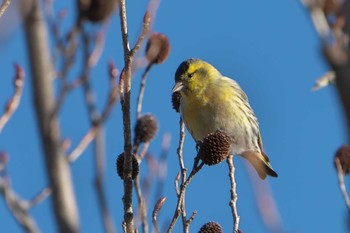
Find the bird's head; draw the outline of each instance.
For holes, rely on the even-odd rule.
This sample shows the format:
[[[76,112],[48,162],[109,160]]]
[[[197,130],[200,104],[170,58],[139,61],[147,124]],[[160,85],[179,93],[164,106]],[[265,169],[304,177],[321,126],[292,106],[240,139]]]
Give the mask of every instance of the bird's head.
[[[181,63],[178,68],[175,74],[175,85],[172,91],[173,93],[181,90],[181,93],[186,95],[192,93],[198,93],[204,91],[207,86],[213,81],[221,76],[218,70],[208,63],[202,60],[196,59],[191,58]]]

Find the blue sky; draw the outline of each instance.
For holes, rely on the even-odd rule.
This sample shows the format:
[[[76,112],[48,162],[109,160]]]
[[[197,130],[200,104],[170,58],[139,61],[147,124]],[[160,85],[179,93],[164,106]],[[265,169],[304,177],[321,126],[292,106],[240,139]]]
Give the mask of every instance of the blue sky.
[[[174,73],[180,62],[191,57],[200,58],[212,64],[225,75],[235,79],[245,91],[259,120],[264,146],[273,166],[280,176],[276,179],[268,178],[265,182],[269,184],[283,223],[284,232],[292,233],[329,232],[346,232],[346,208],[338,188],[336,173],[332,162],[334,154],[338,147],[347,142],[346,129],[341,105],[334,87],[328,87],[317,92],[311,92],[315,79],[329,69],[322,56],[320,41],[313,27],[306,9],[297,1],[260,1],[256,0],[222,1],[216,4],[211,1],[161,1],[152,30],[166,34],[170,40],[171,48],[170,55],[165,64],[153,67],[149,75],[144,98],[143,113],[151,112],[157,117],[160,127],[157,137],[152,143],[148,152],[159,158],[162,135],[168,132],[172,135],[164,194],[167,199],[160,216],[161,225],[171,218],[175,209],[176,201],[173,182],[179,168],[176,152],[179,129],[178,124],[179,116],[171,107],[171,89],[174,84]],[[0,87],[0,106],[5,104],[12,93],[13,63],[19,63],[26,71],[24,94],[19,108],[0,136],[0,150],[9,152],[10,160],[7,169],[16,192],[23,198],[31,198],[47,183],[41,147],[32,102],[29,64],[27,58],[24,32],[20,21],[16,22],[12,17],[16,18],[15,9],[10,9],[0,21],[0,68],[1,72]],[[191,226],[191,232],[197,232],[206,221],[218,221],[226,232],[232,232],[232,219],[229,206],[229,183],[227,166],[224,162],[216,166],[205,167],[196,176],[188,188],[186,198],[187,214],[197,209],[198,213]],[[115,159],[123,150],[121,106],[117,103],[106,125],[106,190],[108,201],[117,229],[121,233],[123,184],[115,172]],[[103,232],[93,187],[94,169],[93,148],[89,148],[71,167],[78,203],[82,232]],[[235,157],[238,200],[238,211],[241,217],[240,228],[245,232],[263,233],[268,231],[264,225],[258,212],[253,189],[246,167],[241,157]],[[106,38],[106,48],[99,63],[91,73],[96,90],[96,97],[103,107],[107,95],[108,85],[107,62],[112,59],[118,67],[122,69],[123,59],[118,16],[114,14],[109,23]],[[60,114],[62,133],[63,138],[71,138],[73,147],[88,129],[88,120],[81,89],[70,93]],[[131,45],[135,41],[139,31],[147,1],[127,1]],[[31,210],[42,232],[55,232],[53,216],[49,198]],[[1,232],[22,232],[0,199]],[[69,8],[68,15],[61,27],[63,31],[69,29],[75,16],[74,9],[75,4],[70,1],[55,1],[55,10]],[[196,146],[187,133],[184,151],[186,167],[191,168]],[[132,90],[132,120],[135,120],[135,105],[142,69],[135,74]],[[145,176],[148,172],[146,164],[141,164],[141,174]],[[79,73],[79,67],[71,71],[70,78],[75,78]],[[181,232],[181,221],[177,222],[174,232]],[[98,31],[98,26],[89,26],[91,30]],[[154,199],[151,195],[151,207]]]

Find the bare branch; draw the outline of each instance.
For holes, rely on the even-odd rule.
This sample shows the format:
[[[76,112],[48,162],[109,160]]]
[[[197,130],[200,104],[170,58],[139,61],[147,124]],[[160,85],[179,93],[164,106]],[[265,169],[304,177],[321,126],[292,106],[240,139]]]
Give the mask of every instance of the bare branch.
[[[124,195],[123,199],[124,209],[124,222],[126,229],[126,233],[132,233],[134,230],[133,212],[132,205],[132,151],[131,133],[130,112],[131,81],[131,70],[133,61],[133,57],[139,49],[141,44],[143,41],[145,36],[148,32],[149,28],[150,17],[144,17],[144,22],[141,34],[138,38],[135,47],[130,51],[128,38],[127,21],[126,7],[125,0],[118,0],[120,21],[121,26],[122,40],[124,52],[124,66],[122,78],[123,86],[121,101],[123,116],[124,138]]]
[[[10,4],[11,0],[3,0],[1,5],[0,8],[0,19],[4,13],[7,9]]]
[[[230,189],[231,195],[231,199],[229,204],[231,208],[232,215],[234,224],[233,228],[233,232],[236,233],[238,233],[240,216],[238,214],[237,209],[237,205],[236,205],[238,197],[237,198],[236,185],[234,174],[235,169],[233,163],[233,156],[231,155],[229,155],[226,161],[229,167],[229,174],[231,186],[231,191]]]
[[[61,146],[60,130],[56,116],[52,114],[54,109],[53,88],[52,82],[53,78],[53,69],[50,57],[48,43],[46,26],[43,19],[38,0],[33,0],[29,1],[25,1],[21,4],[26,4],[29,13],[26,16],[24,20],[25,24],[25,30],[30,63],[31,67],[31,75],[33,86],[33,90],[34,104],[36,112],[46,163],[46,167],[52,191],[52,199],[56,221],[60,232],[73,233],[79,232],[79,225],[77,207],[75,199],[69,165],[66,160],[64,152]]]
[[[188,232],[189,225],[186,224],[187,222],[186,218],[184,202],[185,196],[185,192],[188,185],[191,181],[197,172],[203,167],[204,163],[202,161],[199,165],[199,158],[197,157],[196,156],[192,170],[189,176],[181,186],[178,198],[177,206],[174,215],[167,231],[169,233],[170,233],[175,225],[177,220],[181,213],[185,220],[183,223],[184,232]]]
[[[17,64],[15,64],[16,75],[15,76],[14,81],[14,85],[15,89],[14,94],[10,100],[8,102],[4,113],[0,118],[0,133],[1,133],[5,125],[9,120],[18,106],[22,95],[23,89],[24,70]]]
[[[13,190],[10,183],[9,179],[5,171],[3,171],[0,177],[0,193],[4,196],[7,206],[17,221],[24,230],[25,232],[32,233],[39,233],[40,231],[37,226],[36,222],[29,212],[30,209],[35,205],[36,205],[45,199],[51,193],[49,188],[45,188],[35,197],[31,200],[24,200],[19,197]]]

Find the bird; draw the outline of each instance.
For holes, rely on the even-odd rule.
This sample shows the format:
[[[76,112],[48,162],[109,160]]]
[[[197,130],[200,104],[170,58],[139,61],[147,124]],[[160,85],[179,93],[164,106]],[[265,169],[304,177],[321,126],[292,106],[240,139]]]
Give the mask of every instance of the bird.
[[[186,127],[197,144],[198,145],[208,135],[217,131],[223,131],[231,138],[230,153],[241,156],[249,161],[249,162],[255,169],[261,179],[265,179],[267,175],[274,177],[279,177],[271,165],[268,157],[264,152],[258,121],[248,101],[248,97],[236,81],[230,78],[224,76],[212,65],[205,61],[199,59],[191,58],[182,62],[177,69],[175,73],[175,84],[172,90],[173,93],[179,92],[181,94],[179,110]]]

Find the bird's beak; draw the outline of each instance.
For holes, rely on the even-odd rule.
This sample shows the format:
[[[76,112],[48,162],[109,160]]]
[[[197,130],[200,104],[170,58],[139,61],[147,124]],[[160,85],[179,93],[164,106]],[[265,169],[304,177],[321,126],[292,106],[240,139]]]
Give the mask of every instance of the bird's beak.
[[[172,93],[179,91],[181,91],[183,87],[183,83],[181,81],[176,83],[175,84],[172,90]]]

